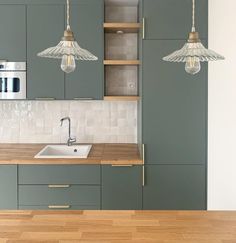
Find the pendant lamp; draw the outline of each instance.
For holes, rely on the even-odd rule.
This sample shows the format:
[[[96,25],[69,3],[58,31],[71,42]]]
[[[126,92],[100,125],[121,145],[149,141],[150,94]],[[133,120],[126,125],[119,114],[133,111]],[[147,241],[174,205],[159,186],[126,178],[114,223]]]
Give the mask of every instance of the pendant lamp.
[[[39,53],[38,54],[39,57],[62,59],[61,64],[61,68],[64,72],[69,73],[73,72],[76,68],[76,64],[75,60],[90,61],[98,60],[99,59],[87,50],[81,48],[75,39],[72,31],[70,25],[70,4],[69,0],[67,0],[67,27],[65,31],[64,30],[64,35],[58,45],[54,47],[51,47]]]
[[[164,61],[173,62],[185,62],[185,71],[188,73],[193,75],[198,73],[201,69],[201,62],[215,61],[220,60],[224,60],[225,58],[219,54],[211,50],[205,48],[201,42],[199,38],[199,33],[196,31],[195,26],[195,0],[192,0],[192,29],[190,33],[189,34],[189,38],[187,42],[183,47],[182,49],[178,50],[167,56],[163,58]]]

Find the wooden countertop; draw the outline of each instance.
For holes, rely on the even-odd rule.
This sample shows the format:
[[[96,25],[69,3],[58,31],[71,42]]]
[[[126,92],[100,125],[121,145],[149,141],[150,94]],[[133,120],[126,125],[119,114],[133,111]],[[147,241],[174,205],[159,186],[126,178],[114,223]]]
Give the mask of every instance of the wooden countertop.
[[[124,165],[129,165],[142,164],[143,162],[140,156],[137,144],[93,144],[92,148],[89,155],[87,159],[40,159],[33,158],[37,153],[47,145],[45,144],[0,144],[0,164],[101,164]]]
[[[0,211],[0,242],[5,243],[33,243],[40,242],[57,243],[82,242],[113,243],[119,242],[140,243],[236,243],[236,212],[196,211]]]

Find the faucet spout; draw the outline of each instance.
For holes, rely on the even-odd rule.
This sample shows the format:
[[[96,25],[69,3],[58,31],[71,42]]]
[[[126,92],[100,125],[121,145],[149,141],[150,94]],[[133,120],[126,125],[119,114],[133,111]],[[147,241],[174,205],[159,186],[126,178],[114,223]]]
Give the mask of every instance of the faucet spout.
[[[68,120],[68,125],[69,123],[68,128],[68,137],[67,144],[68,146],[72,146],[76,141],[76,138],[72,138],[71,135],[71,121],[70,117],[65,117],[60,120],[61,124],[62,127],[64,122],[64,121]]]

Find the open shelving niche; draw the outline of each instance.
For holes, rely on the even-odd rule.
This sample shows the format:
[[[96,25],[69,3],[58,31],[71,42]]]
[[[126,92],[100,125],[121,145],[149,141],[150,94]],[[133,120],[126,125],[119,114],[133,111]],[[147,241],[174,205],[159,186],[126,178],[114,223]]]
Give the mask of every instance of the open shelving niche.
[[[105,76],[105,93],[104,100],[115,101],[139,101],[138,86],[138,74],[140,62],[138,59],[138,48],[139,32],[141,28],[141,24],[138,21],[139,18],[138,13],[138,3],[130,5],[124,1],[122,4],[117,4],[118,1],[105,1],[105,19],[104,24],[105,46],[105,58],[104,62]]]

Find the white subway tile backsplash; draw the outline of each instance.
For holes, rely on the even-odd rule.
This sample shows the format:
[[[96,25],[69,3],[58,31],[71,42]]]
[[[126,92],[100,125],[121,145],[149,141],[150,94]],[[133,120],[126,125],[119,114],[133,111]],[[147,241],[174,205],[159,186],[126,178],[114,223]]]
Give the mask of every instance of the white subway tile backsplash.
[[[62,127],[60,127],[60,120],[62,117],[69,116],[72,120],[72,135],[77,137],[77,141],[83,143],[137,143],[137,102],[124,102],[92,101],[6,101],[0,101],[0,143],[65,143],[68,136],[68,128],[66,124]]]

